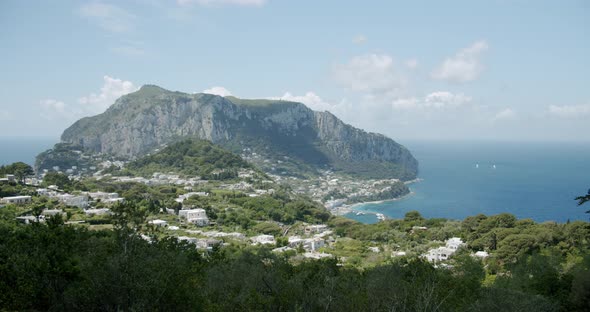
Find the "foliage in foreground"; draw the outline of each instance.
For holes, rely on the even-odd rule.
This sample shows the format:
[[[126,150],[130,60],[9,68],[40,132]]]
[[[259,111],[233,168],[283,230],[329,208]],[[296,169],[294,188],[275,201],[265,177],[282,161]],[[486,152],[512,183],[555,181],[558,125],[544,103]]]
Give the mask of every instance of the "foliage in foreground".
[[[140,237],[138,230],[144,223],[144,212],[131,203],[115,207],[114,231],[89,231],[84,228],[64,224],[61,218],[51,219],[45,224],[19,225],[11,217],[0,211],[0,310],[107,310],[170,310],[237,311],[252,310],[285,311],[501,311],[584,311],[588,309],[590,289],[590,258],[587,253],[572,267],[564,269],[557,255],[538,253],[524,254],[511,264],[509,273],[496,276],[495,281],[488,281],[482,264],[468,255],[459,253],[450,269],[436,268],[422,260],[402,258],[387,264],[364,270],[339,265],[339,260],[303,261],[295,264],[283,256],[273,254],[266,249],[250,247],[243,249],[226,247],[203,253],[192,245],[165,238],[148,242]]]

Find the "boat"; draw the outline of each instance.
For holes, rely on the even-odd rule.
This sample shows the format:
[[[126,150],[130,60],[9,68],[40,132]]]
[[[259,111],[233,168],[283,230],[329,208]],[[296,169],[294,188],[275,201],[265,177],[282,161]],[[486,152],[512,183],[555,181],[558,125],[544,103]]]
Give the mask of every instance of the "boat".
[[[496,165],[495,164],[491,167],[494,169],[496,169]]]
[[[479,164],[477,164],[476,163],[475,168],[479,168]]]
[[[360,211],[358,211],[357,213],[356,211],[356,216],[365,215],[365,213]]]

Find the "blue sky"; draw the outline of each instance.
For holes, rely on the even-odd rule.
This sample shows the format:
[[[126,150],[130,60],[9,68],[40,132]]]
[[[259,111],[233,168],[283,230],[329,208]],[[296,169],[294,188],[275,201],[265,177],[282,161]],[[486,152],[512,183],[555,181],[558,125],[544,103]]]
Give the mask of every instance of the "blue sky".
[[[415,139],[588,140],[590,113],[590,1],[415,1],[411,3],[388,1],[169,0],[91,1],[9,1],[0,4],[0,136],[57,136],[77,118],[101,113],[118,97],[148,83],[183,92],[211,92],[247,98],[281,98],[300,101],[317,110],[329,110],[347,122],[367,130],[380,132],[400,141]]]

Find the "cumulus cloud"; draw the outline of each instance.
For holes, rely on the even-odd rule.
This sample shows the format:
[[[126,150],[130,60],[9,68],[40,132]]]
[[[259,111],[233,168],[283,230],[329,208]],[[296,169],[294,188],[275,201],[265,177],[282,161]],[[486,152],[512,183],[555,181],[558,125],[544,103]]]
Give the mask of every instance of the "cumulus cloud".
[[[461,93],[456,94],[446,91],[437,91],[429,94],[422,98],[413,97],[407,98],[401,98],[394,100],[391,104],[392,108],[396,110],[414,110],[437,109],[439,110],[455,108],[466,105],[472,101],[472,98]]]
[[[81,16],[97,24],[102,28],[110,32],[119,33],[129,32],[135,28],[136,16],[117,6],[99,2],[91,2],[80,7],[78,11]]]
[[[79,98],[76,105],[68,104],[62,101],[53,99],[44,99],[39,102],[42,109],[42,117],[49,119],[59,118],[72,119],[80,118],[86,116],[99,114],[103,112],[121,96],[135,91],[138,89],[132,82],[110,77],[105,75],[103,78],[104,83],[100,89],[100,93],[91,93],[90,95]]]
[[[367,40],[366,36],[359,34],[360,35],[356,35],[353,39],[352,42],[356,44],[362,44],[366,42]]]
[[[325,101],[319,96],[313,92],[308,92],[303,95],[298,96],[287,92],[283,96],[279,97],[271,97],[270,99],[289,101],[295,102],[299,102],[304,104],[313,110],[320,111],[330,111],[334,113],[333,110],[337,107]]]
[[[262,6],[268,1],[264,0],[177,0],[177,3],[182,6],[185,6],[195,4],[205,6],[221,6],[225,5],[246,6]]]
[[[454,56],[446,59],[442,64],[431,73],[431,77],[435,79],[456,82],[468,82],[477,79],[485,67],[481,63],[481,56],[488,48],[487,41],[481,40],[474,43],[470,46],[461,50]]]
[[[516,119],[517,115],[516,115],[515,111],[510,108],[505,108],[507,109],[504,109],[495,114],[493,118],[492,117],[492,122],[509,120],[513,120]]]
[[[231,96],[232,94],[230,91],[223,87],[219,86],[215,86],[213,87],[202,91],[202,93],[206,93],[216,95],[223,96],[223,97],[227,96]]]
[[[395,70],[393,58],[386,54],[375,54],[373,53],[354,57],[345,64],[339,64],[334,67],[334,76],[336,81],[343,86],[351,90],[356,91],[366,92],[371,94],[396,93],[405,86],[406,82],[404,78]]]
[[[49,120],[56,118],[62,118],[64,117],[69,118],[73,116],[73,112],[69,109],[67,109],[66,104],[62,101],[57,100],[53,99],[44,99],[39,102],[42,109],[41,116],[42,117]]]
[[[84,113],[89,114],[96,114],[104,112],[115,100],[123,95],[136,91],[138,88],[131,82],[105,75],[103,78],[104,83],[100,90],[100,94],[92,93],[90,95],[79,98],[78,103],[82,105],[81,108]]]
[[[571,118],[582,117],[590,115],[590,104],[586,104],[584,105],[564,105],[560,106],[556,105],[549,105],[548,111],[551,115],[556,116],[562,118]]]

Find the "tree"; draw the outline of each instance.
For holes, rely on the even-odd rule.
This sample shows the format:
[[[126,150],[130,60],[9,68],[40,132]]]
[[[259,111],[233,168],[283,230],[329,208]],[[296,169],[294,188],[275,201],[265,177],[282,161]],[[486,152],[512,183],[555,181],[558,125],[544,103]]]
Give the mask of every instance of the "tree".
[[[71,181],[69,180],[68,176],[62,173],[56,172],[48,172],[43,178],[43,183],[45,186],[54,185],[58,186],[61,190],[62,189],[71,185]]]
[[[577,200],[578,200],[578,205],[581,205],[589,201],[590,201],[590,188],[585,196],[579,196],[574,199]],[[590,213],[590,210],[589,210],[585,212],[588,213]]]
[[[16,162],[6,166],[4,166],[0,167],[0,174],[14,174],[16,178],[17,178],[19,182],[24,183],[26,177],[34,174],[33,168],[29,165],[25,163],[21,162]]]
[[[414,210],[415,211],[410,211],[406,213],[404,217],[404,221],[409,222],[416,221],[420,221],[424,220],[424,219],[419,212]]]

